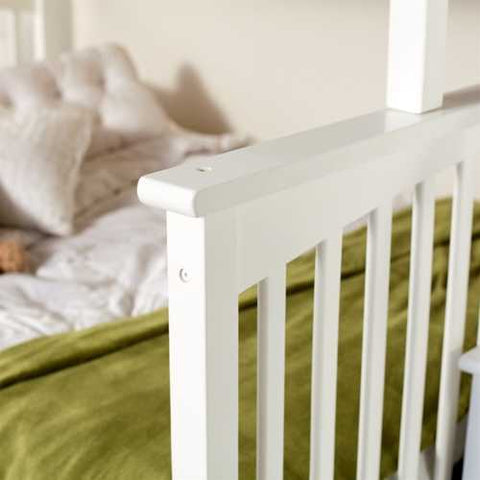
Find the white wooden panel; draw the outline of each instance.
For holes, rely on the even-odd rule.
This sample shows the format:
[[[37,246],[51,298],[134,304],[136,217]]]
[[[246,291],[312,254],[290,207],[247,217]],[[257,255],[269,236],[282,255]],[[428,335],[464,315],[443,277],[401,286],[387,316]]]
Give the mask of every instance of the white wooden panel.
[[[53,56],[70,47],[72,40],[71,0],[0,0],[0,13],[6,18],[7,24],[6,31],[1,32],[1,52],[4,57],[0,60],[1,66],[12,66],[42,59],[49,53]]]
[[[418,471],[419,467],[423,411],[425,379],[426,370],[431,289],[431,276],[433,249],[434,217],[434,178],[430,179],[416,186],[413,209],[409,296],[407,338],[400,443],[398,475],[399,480],[409,480],[418,478]]]
[[[459,363],[460,369],[472,375],[473,375],[468,418],[467,435],[463,466],[463,480],[477,480],[480,476],[480,457],[478,453],[480,452],[480,357],[480,329],[478,330],[477,347],[469,351],[462,356]]]
[[[7,30],[5,40],[7,52],[7,57],[5,60],[6,66],[14,66],[20,64],[24,64],[33,61],[34,35],[35,23],[36,15],[34,11],[22,10],[6,10]]]
[[[17,64],[20,64],[22,59],[21,55],[22,51],[22,23],[21,16],[18,12],[14,14],[13,34],[14,36],[14,48],[15,60]]]
[[[480,477],[480,459],[479,455],[480,449],[480,377],[476,374],[473,378],[472,383],[470,406],[468,418],[467,436],[465,453],[462,476],[462,480],[478,480]]]
[[[310,480],[334,480],[335,429],[336,401],[339,306],[340,294],[342,239],[341,230],[318,245],[316,252],[313,339],[312,368],[311,430],[310,435]]]
[[[284,265],[259,283],[258,290],[258,326],[257,333],[258,337],[257,410],[257,480],[281,480],[283,476],[284,402],[285,362],[285,319],[286,297],[286,271]]]
[[[472,375],[480,375],[480,338],[477,342],[477,347],[474,348],[463,354],[461,358],[459,363],[460,369]],[[479,337],[480,335],[480,330],[479,328],[478,333]]]
[[[25,10],[33,10],[34,8],[34,0],[0,0],[0,8],[4,8],[18,11]]]
[[[239,284],[243,289],[260,279],[279,262],[288,262],[334,232],[371,211],[382,202],[389,201],[395,193],[402,191],[429,177],[437,171],[453,164],[455,159],[463,157],[464,136],[451,136],[423,149],[423,154],[407,152],[403,155],[380,159],[359,167],[337,172],[317,181],[313,181],[300,187],[266,197],[238,208],[240,231],[238,242],[240,255],[243,259],[239,267]],[[477,142],[480,141],[480,129],[477,129]],[[271,241],[280,237],[282,241]]]
[[[231,212],[224,212],[205,219],[192,219],[171,213],[167,214],[168,238],[169,317],[171,401],[172,457],[173,479],[178,480],[215,480],[236,479],[238,470],[238,301],[236,279],[235,219]]]
[[[448,0],[390,0],[389,60],[387,90],[387,103],[389,107],[416,113],[420,113],[441,107],[445,86],[446,40],[447,34]]]
[[[467,292],[469,272],[471,237],[472,215],[473,204],[472,193],[471,160],[467,159],[458,165],[456,171],[456,181],[454,193],[452,212],[452,228],[451,235],[445,323],[441,370],[440,396],[439,400],[436,443],[435,480],[449,480],[451,475],[455,437],[455,427],[457,412],[460,383],[460,372],[458,366],[463,347],[466,313]]]
[[[15,66],[18,60],[17,55],[17,35],[16,31],[17,21],[17,13],[13,10],[0,10],[2,18],[2,52],[4,55],[1,60],[2,67],[8,67]]]
[[[390,199],[393,195],[422,181],[443,169],[455,164],[467,155],[473,156],[480,151],[480,117],[478,126],[455,130],[449,134],[441,131],[437,131],[438,138],[428,140],[429,135],[420,130],[415,136],[415,126],[403,147],[403,151],[389,155],[365,159],[359,158],[357,163],[325,174],[316,179],[314,174],[307,183],[247,202],[237,207],[239,228],[238,245],[240,259],[238,282],[239,292],[258,282],[279,265],[290,261],[337,230],[368,213],[381,203]],[[148,190],[148,200],[142,195],[144,183],[139,185],[139,197],[150,205],[153,198],[163,198],[165,182],[150,180]],[[172,188],[170,193],[178,199],[186,193],[182,188]],[[287,178],[289,170],[286,166],[282,174]],[[282,241],[271,241],[280,237]]]
[[[423,450],[420,459],[420,463],[418,471],[418,476],[413,480],[432,480],[433,476],[435,456],[435,448],[433,444],[431,446]],[[455,458],[455,462],[462,460],[464,457],[465,441],[467,426],[467,417],[458,422],[456,430]],[[395,473],[382,480],[398,480],[398,472]]]
[[[71,0],[35,0],[36,10],[38,15],[38,19],[35,42],[35,55],[38,60],[49,59],[55,58],[63,52],[71,50],[73,45],[73,28],[72,7]]]
[[[35,61],[35,38],[38,18],[34,11],[28,11],[21,13],[20,22],[21,33],[20,34],[21,38],[20,45],[20,59],[21,63],[30,63]]]
[[[359,430],[357,469],[357,480],[371,480],[379,478],[380,468],[381,440],[383,413],[384,381],[388,306],[391,234],[391,205],[385,203],[369,215],[367,246],[366,270],[362,365]]]
[[[480,123],[480,88],[473,88],[447,96],[443,109],[422,116],[386,110],[343,122],[220,155],[208,160],[199,159],[143,177],[139,184],[139,196],[144,203],[191,216],[201,216],[245,203],[343,171],[365,167],[373,161],[411,152],[421,152],[447,135],[458,133]],[[369,187],[375,184],[376,176],[371,176]],[[425,168],[425,161],[418,161],[418,168]],[[403,161],[410,161],[412,156],[407,156]],[[411,174],[417,171],[413,168]]]

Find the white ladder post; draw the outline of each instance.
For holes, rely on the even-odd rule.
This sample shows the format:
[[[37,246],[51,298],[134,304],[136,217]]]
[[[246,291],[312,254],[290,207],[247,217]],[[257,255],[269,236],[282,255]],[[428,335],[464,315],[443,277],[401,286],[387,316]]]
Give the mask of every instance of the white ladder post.
[[[34,39],[34,55],[36,60],[46,60],[53,59],[62,53],[72,49],[73,29],[72,19],[73,19],[72,7],[72,2],[68,0],[35,0],[35,8],[36,14],[35,18]]]
[[[445,86],[446,43],[447,31],[448,7],[448,0],[390,0],[390,18],[387,93],[387,106],[396,109],[412,113],[422,113],[442,107]]]
[[[448,0],[391,0],[387,94],[387,106],[412,113],[422,113],[442,107],[445,88],[446,50],[448,14]],[[458,361],[461,354],[464,333],[471,217],[471,191],[469,187],[468,160],[457,166],[457,183],[454,195],[452,236],[449,267],[448,293],[441,369],[442,370],[436,440],[434,476],[435,480],[449,480],[452,472],[456,417],[460,384]],[[423,405],[425,367],[428,336],[425,319],[428,313],[426,293],[429,285],[423,281],[424,285],[417,285],[418,291],[411,290],[411,301],[421,300],[409,314],[409,338],[407,348],[407,367],[415,365],[417,378],[412,380],[412,372],[405,371],[399,467],[399,480],[410,480],[417,476],[422,422],[422,412],[414,411]],[[419,202],[414,205],[414,216],[427,213],[427,218],[432,222],[433,212],[428,212],[431,201],[422,206]],[[431,232],[427,232],[423,241],[430,243]],[[470,421],[469,431],[475,428],[475,421]],[[478,396],[479,386],[474,389],[473,397]],[[475,474],[467,479],[479,479],[480,475]],[[477,444],[469,449],[480,447],[480,438]],[[412,280],[419,281],[422,277],[418,276]],[[427,263],[422,269],[430,269]],[[416,237],[420,231],[416,228]]]
[[[467,431],[467,439],[464,458],[463,473],[463,480],[476,480],[480,478],[480,381],[480,347],[477,347],[462,356],[460,360],[460,368],[473,376],[470,403]]]
[[[167,213],[170,369],[172,455],[172,476],[174,480],[236,480],[238,476],[238,312],[236,236],[236,221],[235,212],[230,210],[198,218],[193,218],[174,213]]]

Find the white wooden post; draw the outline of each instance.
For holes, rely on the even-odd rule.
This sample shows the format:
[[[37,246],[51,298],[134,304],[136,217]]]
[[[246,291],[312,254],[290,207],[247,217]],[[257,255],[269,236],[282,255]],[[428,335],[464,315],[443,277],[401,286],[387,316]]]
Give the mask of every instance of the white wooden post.
[[[317,246],[316,250],[313,335],[312,362],[312,382],[310,448],[310,480],[333,480],[334,476],[335,441],[337,374],[338,352],[339,311],[341,278],[342,238],[341,229]]]
[[[73,16],[71,0],[35,0],[36,22],[35,28],[34,51],[35,58],[39,60],[56,58],[60,53],[73,49]]]
[[[422,113],[442,106],[445,82],[446,35],[447,31],[448,0],[390,0],[390,9],[389,54],[388,61],[387,102],[388,107],[415,113]]]
[[[17,31],[18,23],[17,19],[18,13],[14,10],[2,10],[6,23],[6,33],[5,31],[6,49],[8,58],[2,61],[6,62],[2,66],[8,67],[17,65],[19,62],[19,35]]]
[[[458,364],[463,349],[467,301],[470,258],[472,216],[473,212],[472,177],[471,159],[468,159],[456,166],[456,182],[453,200],[451,233],[448,272],[445,326],[442,354],[441,374],[435,452],[435,480],[449,480],[452,474],[455,433],[460,385],[460,372]]]
[[[469,160],[480,152],[480,101],[469,91],[449,96],[443,112],[418,116],[389,110],[208,159],[199,159],[143,177],[137,188],[142,203],[169,211],[168,222],[171,358],[173,480],[237,480],[238,461],[238,354],[237,293],[260,281],[260,387],[259,432],[259,478],[281,478],[283,362],[284,264],[320,241],[322,255],[317,258],[317,277],[329,279],[329,285],[318,283],[315,294],[315,358],[321,359],[314,369],[312,417],[317,428],[312,433],[312,480],[319,476],[328,480],[332,475],[333,449],[335,369],[341,228],[369,212],[364,331],[357,480],[379,479],[391,236],[391,198],[394,193],[426,181],[443,169],[454,165],[458,173],[454,199],[445,332],[436,452],[435,480],[447,480],[451,465],[451,447],[454,439],[459,380],[458,361],[463,341],[472,207]],[[414,295],[411,312],[418,324],[409,336],[414,338],[416,355],[410,355],[410,364],[422,365],[429,260],[415,255]],[[430,184],[426,183],[417,191],[414,242],[418,254],[429,243],[432,215]],[[408,411],[417,407],[420,388],[414,376],[408,376]],[[417,456],[404,435],[405,473]],[[405,428],[412,432],[418,431],[419,414]],[[319,215],[318,205],[328,206]]]
[[[14,16],[13,27],[14,32],[15,58],[17,64],[21,63],[23,59],[22,51],[23,43],[24,39],[22,39],[23,30],[22,19],[22,11],[18,11],[14,12]]]
[[[258,327],[257,332],[258,338],[257,395],[257,480],[281,480],[283,476],[284,420],[285,350],[286,279],[286,265],[281,266],[258,284]]]
[[[383,417],[384,386],[389,287],[392,211],[391,204],[386,203],[370,213],[368,227],[366,269],[365,292],[364,325],[362,355],[361,389],[357,473],[357,480],[367,480],[378,479],[380,474],[381,446],[381,440]]]
[[[424,398],[430,310],[434,225],[434,181],[433,177],[416,186],[413,209],[409,293],[407,338],[404,381],[399,455],[398,480],[408,480],[418,478],[420,455]]]
[[[463,371],[473,375],[469,414],[468,419],[467,434],[463,468],[463,480],[478,480],[480,477],[480,458],[479,454],[480,450],[480,345],[463,355],[460,360],[460,366]]]
[[[172,468],[174,480],[236,480],[238,469],[238,301],[236,275],[236,238],[234,213],[228,211],[201,218],[191,218],[173,213],[167,214],[168,240],[169,315],[172,445]]]

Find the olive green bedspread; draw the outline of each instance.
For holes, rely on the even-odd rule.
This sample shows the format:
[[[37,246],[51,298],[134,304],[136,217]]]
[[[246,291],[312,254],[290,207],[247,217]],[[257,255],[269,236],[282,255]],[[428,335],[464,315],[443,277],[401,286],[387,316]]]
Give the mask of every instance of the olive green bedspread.
[[[84,331],[41,339],[9,349],[0,354],[0,479],[11,480],[158,480],[170,478],[168,348],[168,328],[166,311],[140,318],[119,322]],[[313,275],[313,254],[306,254],[289,265],[288,295],[285,451],[285,479],[290,480],[308,479],[311,345]],[[344,237],[339,357],[336,460],[336,479],[351,480],[355,475],[361,353],[365,251],[365,229]],[[382,475],[396,471],[405,342],[409,261],[410,211],[395,215],[393,232],[382,463]],[[431,444],[434,438],[447,272],[450,202],[442,201],[437,204],[432,303],[423,439],[423,447]],[[256,308],[254,291],[250,290],[240,298],[240,410],[240,478],[247,480],[255,479]],[[466,347],[475,343],[478,292],[480,285],[480,206],[475,211]],[[468,401],[468,384],[463,382],[459,416],[465,414]]]

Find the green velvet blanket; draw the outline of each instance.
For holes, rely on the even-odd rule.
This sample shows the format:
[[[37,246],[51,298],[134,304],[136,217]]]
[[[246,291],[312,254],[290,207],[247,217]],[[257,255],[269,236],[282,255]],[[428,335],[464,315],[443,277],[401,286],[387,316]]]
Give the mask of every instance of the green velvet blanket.
[[[168,327],[166,310],[148,316],[119,322],[84,331],[40,339],[10,349],[0,354],[0,478],[7,480],[157,480],[170,479],[168,341]],[[285,480],[308,479],[313,268],[313,254],[306,254],[290,264],[288,270],[285,459]],[[365,253],[365,229],[345,236],[343,253],[336,450],[336,479],[349,480],[355,477],[361,354]],[[399,434],[406,324],[411,212],[405,211],[395,216],[393,233],[382,461],[382,475],[396,471]],[[439,381],[439,366],[443,331],[450,221],[450,202],[442,201],[437,204],[429,349],[423,437],[423,447],[433,443],[434,438]],[[248,290],[240,299],[240,382],[240,479],[247,480],[255,479],[256,308],[255,290]],[[474,346],[480,279],[480,206],[475,211],[466,347]],[[459,416],[465,415],[468,402],[468,384],[463,382]]]

